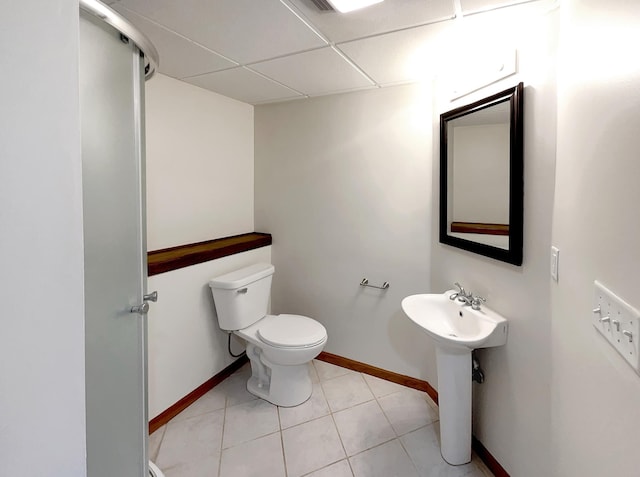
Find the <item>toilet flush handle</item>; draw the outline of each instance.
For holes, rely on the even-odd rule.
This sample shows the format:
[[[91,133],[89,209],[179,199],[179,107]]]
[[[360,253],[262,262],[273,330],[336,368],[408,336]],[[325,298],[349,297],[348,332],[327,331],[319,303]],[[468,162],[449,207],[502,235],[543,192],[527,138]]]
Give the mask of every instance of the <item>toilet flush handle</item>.
[[[246,294],[248,292],[248,288],[246,287],[244,288],[238,289],[237,292],[239,294]]]

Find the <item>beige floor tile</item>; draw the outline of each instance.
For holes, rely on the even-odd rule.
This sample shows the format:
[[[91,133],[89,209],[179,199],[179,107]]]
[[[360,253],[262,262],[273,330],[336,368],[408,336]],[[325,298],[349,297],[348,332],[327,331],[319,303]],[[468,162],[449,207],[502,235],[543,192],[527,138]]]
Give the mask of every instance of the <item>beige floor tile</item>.
[[[149,436],[148,447],[149,459],[155,462],[157,458],[158,453],[164,434],[166,430],[166,425],[156,430],[154,433]]]
[[[328,363],[323,361],[317,360],[312,360],[313,364],[317,372],[318,377],[321,382],[330,379],[348,374],[353,373],[351,370]]]
[[[210,462],[215,455],[216,469],[221,447],[222,429],[224,417],[224,410],[218,410],[199,416],[167,424],[166,430],[160,446],[156,463],[161,469],[168,469],[178,466],[189,467],[198,462]]]
[[[226,408],[223,441],[223,448],[227,448],[270,434],[279,430],[279,423],[277,409],[274,405],[266,401],[260,399]]]
[[[215,388],[226,395],[226,406],[232,406],[259,399],[258,397],[248,392],[247,387],[247,381],[251,375],[242,374],[233,375],[225,380],[225,381]]]
[[[172,420],[175,421],[182,420],[188,418],[193,417],[224,408],[226,401],[226,395],[217,386],[209,391],[196,401],[184,410]]]
[[[220,477],[285,477],[285,470],[280,432],[275,433],[256,439],[222,451],[220,470]]]
[[[346,456],[338,435],[332,416],[326,416],[282,431],[283,437],[285,459],[288,477],[298,477],[322,468],[345,458]]]
[[[333,412],[339,411],[373,399],[374,397],[360,373],[352,373],[331,379],[321,383],[328,403],[330,408]]]
[[[477,456],[471,463],[459,466],[452,466],[446,463],[441,456],[439,438],[439,422],[424,427],[402,436],[400,440],[417,469],[421,477],[486,477],[477,461]]]
[[[418,474],[411,460],[397,439],[361,453],[349,458],[353,471],[355,477],[418,477]]]
[[[392,428],[377,402],[375,400],[335,413],[334,419],[340,436],[348,456],[353,455],[395,438],[396,436]]]
[[[354,477],[347,459],[341,461],[337,462],[305,476],[306,477]]]
[[[438,420],[438,416],[437,411],[432,408],[428,401],[428,395],[412,390],[405,390],[379,398],[378,401],[398,436],[419,428]]]
[[[315,383],[313,387],[312,395],[309,399],[300,405],[292,407],[278,407],[282,429],[285,429],[329,414],[330,412],[325,396],[319,383]]]
[[[161,468],[166,477],[206,477],[217,476],[218,472],[220,455],[218,451],[218,453],[188,462],[175,465],[169,468]]]
[[[380,397],[396,392],[407,389],[401,385],[385,380],[369,375],[363,373],[362,375],[375,397]]]

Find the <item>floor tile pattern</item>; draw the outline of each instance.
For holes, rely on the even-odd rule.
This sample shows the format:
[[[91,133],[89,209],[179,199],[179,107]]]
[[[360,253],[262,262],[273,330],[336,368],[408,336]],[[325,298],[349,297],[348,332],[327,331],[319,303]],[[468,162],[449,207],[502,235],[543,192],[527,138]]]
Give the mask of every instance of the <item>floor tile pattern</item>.
[[[294,408],[278,407],[247,393],[246,382],[250,375],[250,367],[246,365],[150,436],[149,455],[168,477],[421,477],[488,477],[493,476],[475,455],[471,463],[461,466],[450,466],[443,461],[439,449],[439,427],[437,407],[426,394],[397,384],[320,361],[315,360],[308,365],[314,388],[310,400]]]

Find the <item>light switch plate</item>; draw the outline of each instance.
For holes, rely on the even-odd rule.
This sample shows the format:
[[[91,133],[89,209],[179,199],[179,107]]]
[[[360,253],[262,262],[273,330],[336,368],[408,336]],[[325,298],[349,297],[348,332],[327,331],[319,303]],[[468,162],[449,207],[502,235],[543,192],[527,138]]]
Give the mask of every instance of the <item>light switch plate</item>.
[[[635,370],[640,375],[639,347],[640,339],[640,312],[599,282],[594,281],[594,307],[592,321],[594,326],[625,359]]]

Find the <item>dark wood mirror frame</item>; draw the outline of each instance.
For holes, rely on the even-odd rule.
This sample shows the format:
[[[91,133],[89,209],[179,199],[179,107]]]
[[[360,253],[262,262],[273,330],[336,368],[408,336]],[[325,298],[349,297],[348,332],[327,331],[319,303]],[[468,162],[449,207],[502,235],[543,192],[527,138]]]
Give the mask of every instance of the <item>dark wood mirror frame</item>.
[[[524,87],[523,83],[468,105],[460,107],[440,115],[440,226],[439,230],[440,242],[455,247],[515,265],[522,265],[523,257],[523,209],[524,187],[523,134],[523,97]],[[509,221],[508,228],[509,244],[507,249],[497,247],[449,235],[448,230],[448,137],[447,126],[449,121],[468,115],[506,101],[510,101],[509,188]],[[485,226],[492,224],[476,224]],[[469,224],[461,223],[462,227]]]

